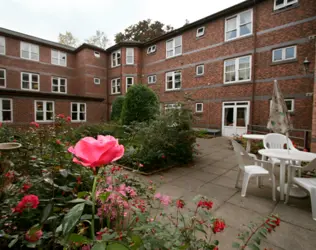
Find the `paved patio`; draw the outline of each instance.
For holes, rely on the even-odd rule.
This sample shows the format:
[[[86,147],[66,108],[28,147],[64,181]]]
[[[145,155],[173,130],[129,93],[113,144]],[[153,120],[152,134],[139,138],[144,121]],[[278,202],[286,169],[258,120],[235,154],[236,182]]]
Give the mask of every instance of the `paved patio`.
[[[225,218],[227,227],[224,232],[216,235],[217,239],[221,242],[219,246],[221,250],[231,249],[232,242],[236,241],[236,237],[240,229],[246,225],[251,221],[259,221],[263,217],[273,213],[279,214],[281,221],[281,225],[262,244],[262,249],[266,248],[276,250],[316,250],[316,222],[312,220],[310,201],[309,197],[304,199],[299,199],[291,198],[289,205],[285,205],[282,201],[272,202],[272,196],[271,183],[266,177],[264,180],[264,187],[258,189],[255,178],[249,184],[246,198],[240,197],[240,189],[235,189],[235,182],[237,175],[237,161],[234,153],[229,145],[229,139],[222,137],[211,139],[198,139],[198,142],[201,154],[197,157],[193,166],[181,168],[175,168],[161,174],[147,177],[154,181],[160,182],[161,175],[164,183],[159,188],[160,192],[176,198],[182,197],[191,207],[193,197],[199,194],[208,196],[214,203],[213,211],[215,215]]]

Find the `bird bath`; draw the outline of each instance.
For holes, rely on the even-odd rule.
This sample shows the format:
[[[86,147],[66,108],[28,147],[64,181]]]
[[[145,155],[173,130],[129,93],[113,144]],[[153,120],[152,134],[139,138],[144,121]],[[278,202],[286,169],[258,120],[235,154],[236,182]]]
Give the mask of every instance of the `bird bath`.
[[[20,148],[22,145],[19,143],[14,142],[11,142],[7,143],[0,143],[0,150],[1,152],[3,150],[8,151]]]

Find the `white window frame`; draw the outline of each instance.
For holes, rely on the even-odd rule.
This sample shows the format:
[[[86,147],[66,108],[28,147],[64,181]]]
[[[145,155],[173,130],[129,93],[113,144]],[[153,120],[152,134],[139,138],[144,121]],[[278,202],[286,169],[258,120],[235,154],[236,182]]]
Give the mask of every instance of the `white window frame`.
[[[290,6],[296,3],[298,3],[298,0],[293,0],[293,1],[289,3],[289,0],[284,0],[284,3],[277,6],[276,4],[276,0],[274,0],[274,10],[282,9],[282,8]]]
[[[67,79],[62,77],[60,77],[52,76],[51,81],[52,85],[50,86],[52,86],[51,91],[55,93],[59,93],[66,94],[67,92]],[[63,92],[59,89],[61,89],[61,80],[65,80],[65,92]],[[58,91],[54,91],[53,87],[54,85],[53,81],[54,79],[58,81],[57,87],[58,89]]]
[[[35,119],[33,119],[37,122],[54,122],[55,112],[55,102],[53,101],[39,100],[35,100],[34,103],[34,113]],[[43,120],[37,120],[37,102],[42,102],[43,104]],[[52,103],[52,120],[47,120],[47,113],[46,104],[48,103]]]
[[[205,32],[205,26],[201,26],[203,27],[199,27],[196,31],[196,36],[197,38],[200,37],[204,36]],[[202,31],[199,31],[200,30]]]
[[[21,88],[22,90],[35,91],[40,91],[40,75],[35,73],[27,72],[21,72]],[[32,75],[37,75],[38,77],[38,89],[33,89],[32,86]],[[29,80],[29,88],[23,88],[23,74],[28,74]]]
[[[287,111],[290,113],[294,112],[295,108],[295,99],[287,98],[289,99],[284,99],[285,102],[291,101],[291,105],[292,109]],[[271,109],[272,101],[272,100],[270,100],[270,107]]]
[[[147,81],[148,79],[148,84],[152,84],[156,83],[157,79],[157,76],[155,75],[152,75],[148,76],[148,77]]]
[[[182,35],[175,37],[166,41],[166,53],[166,58],[170,58],[175,57],[181,55],[182,55]],[[180,38],[181,44],[177,46],[175,46],[175,40],[178,38]],[[175,55],[175,51],[177,47],[181,47],[181,49],[180,53],[176,54]],[[172,48],[170,49],[167,48],[168,47],[167,45],[168,43],[172,43]],[[172,51],[172,55],[170,56],[168,56],[168,52],[171,51]]]
[[[87,107],[86,103],[72,102],[71,102],[70,106],[71,122],[86,122],[87,120]],[[80,105],[84,105],[85,109],[84,108],[84,112],[80,112]],[[84,120],[80,120],[80,113],[84,113],[84,118],[85,118]],[[73,113],[77,113],[77,119],[73,119],[72,115]],[[73,104],[76,105],[77,105],[77,111],[73,111]]]
[[[122,61],[121,56],[121,50],[115,50],[117,51],[113,51],[111,54],[111,66],[112,68],[120,66],[122,62],[121,59]],[[113,55],[115,55],[115,57],[113,60]],[[120,58],[120,63],[118,63],[118,62]]]
[[[0,78],[1,79],[5,80],[4,81],[4,86],[1,86],[0,84],[0,88],[6,88],[6,79],[7,81],[6,76],[6,69],[0,68],[0,71],[3,71],[4,73],[4,78]]]
[[[95,86],[96,85],[100,85],[101,83],[101,79],[100,78],[96,78],[95,76],[94,81]]]
[[[119,78],[115,78],[111,80],[111,94],[120,94],[121,92],[121,79]],[[113,92],[113,87],[115,87],[115,92]],[[118,91],[118,86],[120,87],[120,91]],[[118,83],[119,80],[119,85]]]
[[[165,88],[166,91],[172,91],[181,89],[182,85],[182,72],[180,71],[170,71],[172,72],[167,72],[166,75],[165,79],[166,83]],[[179,74],[180,72],[180,87],[178,88],[175,87],[175,78],[176,74]],[[168,76],[172,76],[172,86],[174,86],[170,89],[166,88],[168,87],[168,82],[167,80]]]
[[[200,76],[204,75],[205,70],[204,72],[205,67],[204,64],[199,64],[201,65],[197,65],[196,68],[196,76]],[[200,74],[199,75],[198,68],[201,67],[202,69],[202,73]]]
[[[96,51],[94,51],[94,56],[98,58],[100,58],[100,52]]]
[[[196,103],[195,106],[195,112],[198,113],[203,113],[203,112],[204,106],[203,108],[204,104],[202,103]],[[198,106],[201,105],[201,110],[198,110]]]
[[[290,46],[281,48],[274,49],[272,52],[272,62],[278,62],[290,60],[293,60],[297,58],[297,47],[296,45],[292,45],[294,46]],[[286,56],[286,49],[288,49],[289,48],[294,48],[294,57],[290,58],[285,58]],[[274,57],[276,51],[278,51],[281,50],[282,52],[282,58],[279,60],[275,60]]]
[[[126,64],[129,65],[133,65],[134,63],[134,48],[126,48]],[[129,54],[130,53],[132,54]]]
[[[12,99],[8,98],[0,98],[0,122],[4,123],[8,123],[13,122],[13,103]],[[3,121],[3,111],[9,111],[11,112],[10,119],[10,120]],[[9,101],[10,103],[10,109],[8,110],[3,110],[3,103],[2,101],[4,100]]]
[[[67,66],[67,54],[68,53],[64,52],[57,50],[51,49],[51,64],[65,67]],[[62,57],[65,56],[65,64],[62,64]],[[57,57],[53,57],[53,52],[57,52]],[[57,63],[54,63],[53,59],[57,59]]]
[[[128,88],[134,85],[134,77],[129,76],[127,77],[126,78],[126,93],[128,90]],[[128,85],[128,79],[132,79],[132,84],[130,85]]]
[[[235,58],[228,59],[224,61],[224,84],[236,83],[241,82],[247,82],[251,81],[252,77],[252,55],[246,55],[248,56],[244,56]],[[250,57],[250,59],[249,61],[250,63],[249,70],[250,68],[249,79],[243,80],[238,80],[239,78],[239,63],[240,59],[247,58],[245,57]],[[231,60],[235,60],[235,81],[226,82],[226,62],[231,61]]]
[[[21,41],[20,44],[20,57],[24,59],[35,61],[39,61],[40,55],[40,49],[38,45],[30,43],[24,42]],[[38,54],[36,55],[38,55],[37,59],[32,59],[32,46],[33,46],[38,49]],[[28,56],[30,57],[23,57],[23,53],[21,52],[23,52],[22,47],[23,49],[23,45],[27,45],[28,47]]]
[[[0,55],[5,55],[6,53],[6,41],[5,37],[1,36],[0,37],[0,48],[3,48],[3,52],[2,54],[0,49]]]
[[[170,110],[177,109],[181,109],[181,104],[175,103],[168,103],[170,104],[165,104],[164,107],[165,111]]]
[[[247,9],[249,10],[244,11],[229,17],[225,19],[225,41],[229,41],[237,39],[243,37],[249,36],[253,34],[253,10],[251,9]],[[243,24],[240,24],[240,15],[250,11],[251,13],[251,21],[249,23],[251,23],[251,32],[249,34],[241,35],[240,34],[240,26],[243,25],[247,24],[248,23]],[[228,29],[227,21],[233,18],[236,18],[236,37],[232,38],[227,38],[227,31],[228,33],[227,27]]]
[[[153,45],[147,48],[147,54],[151,54],[155,52],[156,52],[157,48],[157,46],[155,45]]]

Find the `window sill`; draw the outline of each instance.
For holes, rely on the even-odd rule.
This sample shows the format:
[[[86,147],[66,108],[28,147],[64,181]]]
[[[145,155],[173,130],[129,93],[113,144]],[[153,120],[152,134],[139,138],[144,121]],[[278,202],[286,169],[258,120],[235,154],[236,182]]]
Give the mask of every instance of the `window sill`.
[[[87,121],[85,120],[83,121],[71,121],[71,123],[83,123]]]
[[[196,40],[199,40],[205,38],[205,35],[201,35],[203,36],[196,37]]]
[[[294,4],[280,8],[280,9],[273,10],[272,15],[274,15],[287,11],[294,9],[299,7],[301,5],[298,3],[294,3]]]
[[[183,51],[182,54],[170,57],[167,58],[166,56],[165,60],[169,60],[179,57],[183,55]]]
[[[120,65],[116,65],[118,66],[111,66],[111,69],[117,68],[122,66]]]
[[[223,83],[222,87],[223,85],[223,87],[237,85],[249,84],[254,83],[250,80],[248,81],[235,82],[229,83]]]
[[[224,45],[225,44],[237,41],[251,37],[253,37],[253,33],[251,33],[251,34],[236,38],[230,40],[224,41]]]
[[[289,59],[291,60],[286,60],[274,62],[273,62],[269,65],[271,66],[279,65],[292,63],[296,63],[299,61],[296,59]]]
[[[137,66],[137,64],[125,64],[122,66]]]
[[[180,89],[175,89],[173,90],[165,90],[166,93],[171,92],[180,92],[182,90]]]
[[[121,91],[120,93],[111,93],[110,95],[112,96],[121,95]]]

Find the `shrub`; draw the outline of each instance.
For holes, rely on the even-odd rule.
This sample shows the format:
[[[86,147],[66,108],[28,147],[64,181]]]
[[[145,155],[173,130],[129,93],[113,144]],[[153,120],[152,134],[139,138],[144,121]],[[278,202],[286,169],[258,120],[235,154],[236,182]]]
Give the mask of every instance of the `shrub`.
[[[119,121],[120,119],[123,106],[123,105],[125,98],[124,96],[121,96],[117,97],[114,101],[112,105],[111,120],[115,121]]]
[[[131,87],[126,94],[121,115],[121,120],[124,125],[129,125],[133,122],[146,122],[150,120],[155,118],[159,111],[159,104],[158,99],[155,93],[151,89],[146,86],[138,84]]]

